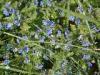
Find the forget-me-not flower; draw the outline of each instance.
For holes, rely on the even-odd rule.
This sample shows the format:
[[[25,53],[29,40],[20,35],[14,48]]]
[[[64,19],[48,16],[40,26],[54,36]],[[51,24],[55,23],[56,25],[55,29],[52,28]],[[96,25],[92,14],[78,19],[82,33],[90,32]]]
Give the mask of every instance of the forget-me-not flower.
[[[12,29],[12,23],[7,23],[6,22],[5,29],[9,30]]]
[[[44,20],[42,21],[43,25],[52,27],[56,24],[52,21],[48,20]]]
[[[10,14],[8,10],[7,9],[3,9],[3,13],[6,17],[10,16]]]
[[[73,16],[69,16],[69,20],[71,21],[75,21],[75,17]]]

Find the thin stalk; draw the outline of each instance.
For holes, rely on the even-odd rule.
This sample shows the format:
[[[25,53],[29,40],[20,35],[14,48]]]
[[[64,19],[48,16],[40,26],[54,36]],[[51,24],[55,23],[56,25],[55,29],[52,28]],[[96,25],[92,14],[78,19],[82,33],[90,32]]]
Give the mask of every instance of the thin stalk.
[[[2,32],[5,34],[19,39],[33,44],[43,49],[46,49],[42,46],[35,43],[39,43],[39,41],[34,41],[26,40],[21,37],[17,36],[7,32]],[[80,48],[80,49],[84,47],[74,45],[70,45],[73,47]],[[58,42],[58,44],[65,45],[67,44],[61,43]],[[51,42],[45,42],[43,43],[50,44],[51,44]],[[93,49],[96,50],[100,50],[100,49]],[[50,51],[51,50],[47,49],[48,50]],[[90,49],[89,49],[87,50],[92,50]]]
[[[10,68],[6,68],[6,66],[0,66],[0,69],[8,70],[21,73],[26,74],[31,74],[29,75],[34,74],[36,73],[32,73],[25,71],[21,70],[9,67]]]

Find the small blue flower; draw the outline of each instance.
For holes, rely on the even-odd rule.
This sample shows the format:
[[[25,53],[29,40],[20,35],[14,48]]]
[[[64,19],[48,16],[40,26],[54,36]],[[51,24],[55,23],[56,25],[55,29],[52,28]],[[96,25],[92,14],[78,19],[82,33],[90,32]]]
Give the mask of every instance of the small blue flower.
[[[48,36],[52,34],[52,29],[48,29],[47,32],[47,34]]]
[[[23,50],[21,49],[18,51],[19,55],[22,55],[23,54]]]
[[[40,6],[43,6],[44,4],[44,2],[42,1],[40,1]]]
[[[20,26],[20,21],[16,19],[15,18],[14,23],[16,26]]]
[[[100,34],[100,29],[99,29],[95,32],[99,32]]]
[[[77,18],[75,21],[76,25],[80,25],[80,18]]]
[[[82,41],[82,46],[87,47],[91,45],[92,44],[88,41]]]
[[[70,33],[68,29],[66,29],[64,33],[65,37],[68,37],[69,33]]]
[[[48,20],[44,20],[42,21],[43,25],[48,25]]]
[[[25,40],[28,40],[28,38],[25,34],[22,38]]]
[[[77,10],[81,13],[83,13],[83,9],[81,5],[80,4],[77,8]]]
[[[61,36],[61,30],[58,30],[57,33],[57,37]]]
[[[91,68],[93,67],[92,63],[89,62],[87,63],[90,68]]]
[[[34,5],[37,6],[38,6],[38,0],[34,0]]]
[[[100,29],[97,28],[96,25],[92,25],[94,26],[91,26],[91,29],[96,32],[100,32]]]
[[[11,8],[9,11],[10,14],[13,14],[17,11],[15,9]]]
[[[12,2],[7,2],[5,5],[6,8],[9,8],[11,3]]]
[[[1,21],[0,23],[0,31],[3,27]]]
[[[20,39],[16,39],[16,42],[19,44],[20,43]]]
[[[75,17],[73,16],[69,16],[69,20],[71,21],[75,21]]]
[[[72,46],[72,42],[70,41],[68,42],[66,42],[68,43],[64,45],[64,50],[66,51],[67,50],[68,51],[72,49],[70,48],[74,48]]]
[[[67,63],[66,59],[65,61],[64,59],[61,63],[61,68],[64,69]]]
[[[8,65],[10,62],[11,61],[7,59],[6,58],[3,62],[4,65]]]
[[[25,52],[28,53],[29,52],[29,48],[26,44],[24,47]]]
[[[9,30],[12,29],[12,24],[11,23],[7,23],[5,26],[5,29]]]
[[[90,59],[90,55],[83,55],[83,59],[85,60],[89,60]]]
[[[3,13],[7,18],[10,14],[9,11],[6,9],[5,10],[4,8]]]
[[[30,60],[28,56],[26,56],[24,62],[25,63],[27,64],[30,63]]]
[[[45,60],[49,60],[48,56],[44,55],[43,57]]]
[[[43,43],[45,39],[45,36],[43,36],[40,38],[40,42]]]
[[[51,6],[51,1],[49,0],[47,0],[46,4],[47,6]]]
[[[48,20],[44,20],[42,21],[43,25],[49,26],[52,27],[56,24],[52,21]]]
[[[49,21],[48,24],[52,27],[56,24],[52,21]]]
[[[38,69],[42,69],[43,68],[43,64],[37,64],[36,67]]]

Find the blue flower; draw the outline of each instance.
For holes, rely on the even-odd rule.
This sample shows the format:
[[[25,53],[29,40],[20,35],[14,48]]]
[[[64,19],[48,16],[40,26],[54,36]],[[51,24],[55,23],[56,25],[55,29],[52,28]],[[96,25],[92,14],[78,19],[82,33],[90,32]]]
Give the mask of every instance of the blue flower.
[[[22,55],[23,54],[23,50],[21,49],[18,51],[19,55]]]
[[[7,59],[6,58],[3,62],[4,65],[8,65],[10,62],[11,61]]]
[[[53,26],[56,24],[52,21],[48,20],[44,20],[42,21],[43,25],[54,27]]]
[[[52,27],[56,24],[52,21],[49,21],[48,24]]]
[[[20,21],[16,19],[15,18],[14,23],[16,26],[20,26]]]
[[[24,63],[28,64],[30,61],[29,57],[27,56],[26,55],[24,62]]]
[[[43,6],[44,4],[44,2],[42,1],[40,1],[40,6]]]
[[[83,59],[85,60],[89,60],[90,59],[90,55],[83,55]]]
[[[3,27],[2,25],[0,21],[0,31]]]
[[[69,20],[71,21],[75,21],[75,17],[73,16],[69,16]]]
[[[28,53],[29,52],[29,48],[26,44],[24,47],[25,52]]]
[[[96,25],[92,25],[91,28],[92,30],[96,32],[100,32],[100,29],[97,28]]]
[[[68,37],[69,33],[70,33],[68,29],[66,29],[64,33],[65,37]]]
[[[15,9],[11,8],[9,11],[10,14],[13,14],[17,11]]]
[[[35,67],[38,69],[42,69],[43,68],[43,64],[37,64]]]
[[[61,30],[58,30],[57,33],[57,37],[61,36]]]
[[[9,11],[6,9],[5,10],[4,8],[3,13],[7,18],[10,14]]]
[[[66,42],[68,43],[64,45],[64,50],[66,51],[67,50],[68,51],[72,49],[73,48],[72,45],[72,41],[68,41],[70,42]]]
[[[92,63],[89,62],[87,63],[90,68],[91,68],[93,67]]]
[[[25,40],[28,40],[28,38],[25,34],[22,38]]]
[[[7,23],[5,26],[5,29],[9,30],[12,29],[12,24],[11,23]]]
[[[83,9],[81,5],[80,4],[77,8],[77,10],[81,13],[83,13]]]
[[[7,2],[5,5],[6,8],[9,8],[11,3],[12,2]]]
[[[82,41],[82,46],[87,47],[91,45],[92,44],[88,41]]]
[[[45,39],[45,36],[43,36],[40,38],[40,42],[43,43]]]
[[[48,29],[47,32],[47,34],[48,36],[52,34],[52,29]]]
[[[48,21],[50,20],[44,20],[42,21],[43,25],[48,25]]]
[[[49,0],[47,0],[46,3],[47,6],[51,6],[51,1]]]
[[[66,59],[65,61],[64,59],[61,63],[61,68],[64,69],[67,63]]]
[[[48,56],[44,55],[43,57],[45,60],[49,60]]]
[[[80,18],[77,18],[75,21],[76,25],[79,25],[80,23]]]
[[[38,6],[38,0],[34,0],[34,5],[37,6]]]
[[[16,42],[19,44],[20,43],[20,39],[16,39]]]

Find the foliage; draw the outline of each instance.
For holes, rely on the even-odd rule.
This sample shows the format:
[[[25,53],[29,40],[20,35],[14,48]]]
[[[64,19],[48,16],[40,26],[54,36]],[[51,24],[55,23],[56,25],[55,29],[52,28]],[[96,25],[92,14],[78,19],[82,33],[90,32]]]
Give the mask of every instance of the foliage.
[[[99,6],[100,1],[98,0],[0,0],[0,71],[1,75],[9,75],[7,74],[14,75],[42,75],[40,74],[47,75],[93,75],[97,73],[99,74],[100,72],[100,52],[100,21],[100,4]]]

